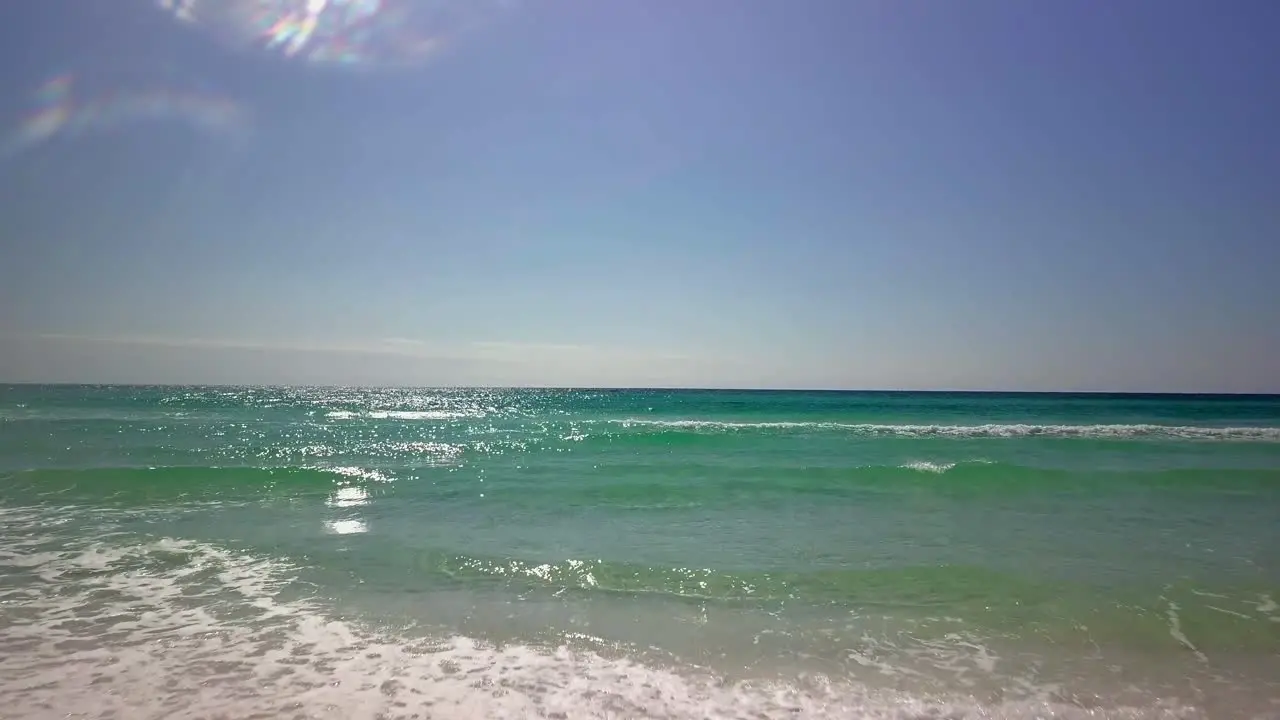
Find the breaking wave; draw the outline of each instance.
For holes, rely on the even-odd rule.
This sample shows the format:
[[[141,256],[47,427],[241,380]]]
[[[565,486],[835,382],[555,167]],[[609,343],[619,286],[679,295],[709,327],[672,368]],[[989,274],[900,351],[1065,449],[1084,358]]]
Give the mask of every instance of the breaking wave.
[[[916,424],[867,424],[828,422],[740,422],[687,419],[671,420],[626,419],[610,421],[624,428],[709,433],[747,432],[768,430],[797,432],[836,431],[869,437],[940,438],[1025,438],[1029,437],[1103,439],[1235,440],[1243,441],[1280,442],[1280,427],[1212,427],[1147,424],[1052,425],[1044,424],[992,424],[970,425]]]
[[[1087,707],[1045,690],[990,701],[958,693],[919,694],[819,676],[780,680],[733,681],[698,667],[648,663],[571,638],[544,647],[516,644],[500,646],[456,635],[415,636],[336,617],[299,580],[300,568],[292,562],[199,542],[163,538],[144,540],[107,534],[94,540],[52,537],[44,514],[15,508],[2,510],[8,540],[0,555],[0,569],[16,580],[0,588],[0,692],[12,716],[39,720],[75,716],[159,717],[484,718],[896,718],[1201,718],[1201,710],[1172,703],[1127,707]]]

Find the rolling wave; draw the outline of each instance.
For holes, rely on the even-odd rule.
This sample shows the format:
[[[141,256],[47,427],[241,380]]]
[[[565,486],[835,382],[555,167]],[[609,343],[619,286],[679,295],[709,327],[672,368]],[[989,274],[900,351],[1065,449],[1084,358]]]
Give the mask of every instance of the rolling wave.
[[[821,432],[839,432],[868,437],[938,438],[1022,438],[1139,439],[1228,440],[1266,442],[1280,442],[1280,427],[1257,427],[1247,426],[1225,427],[1182,426],[1151,424],[1102,424],[1080,425],[1056,424],[992,424],[970,425],[920,424],[889,424],[787,421],[751,422],[687,419],[667,420],[623,419],[608,421],[623,428],[673,432],[722,433],[762,431]]]
[[[325,417],[332,420],[361,419],[386,420],[410,420],[408,421],[475,419],[485,417],[486,412],[479,410],[386,410],[366,411],[334,410],[326,413]]]
[[[727,473],[708,473],[705,466],[690,464],[657,468],[641,462],[617,461],[598,464],[601,473],[593,482],[577,482],[552,473],[538,477],[489,475],[486,482],[470,474],[445,473],[428,480],[412,472],[382,470],[373,465],[278,467],[187,467],[40,469],[0,475],[0,500],[10,496],[106,505],[213,502],[250,503],[279,499],[325,501],[337,489],[359,486],[380,497],[402,484],[417,495],[443,502],[468,502],[480,490],[507,513],[540,508],[586,508],[624,513],[681,512],[696,508],[760,507],[801,498],[864,502],[877,498],[924,492],[940,496],[978,496],[1068,489],[1104,493],[1136,487],[1174,490],[1211,487],[1273,503],[1280,488],[1280,469],[1245,469],[1075,470],[1033,467],[980,460],[949,462],[915,460],[896,465],[870,465],[858,467],[743,467]]]
[[[439,573],[469,586],[479,580],[514,584],[526,589],[540,587],[559,592],[568,591],[655,595],[687,600],[724,602],[796,600],[806,602],[857,601],[861,605],[956,608],[957,603],[972,602],[979,604],[1029,602],[1029,598],[1050,599],[1056,590],[1001,573],[977,567],[951,565],[945,566],[883,568],[849,568],[810,572],[737,572],[695,567],[657,566],[597,559],[569,559],[551,562],[517,558],[428,552],[418,559],[419,569]]]
[[[378,485],[392,482],[393,477],[377,469],[348,465],[329,467],[162,467],[45,468],[0,474],[0,501],[11,495],[66,502],[83,501],[106,505],[149,505],[169,503],[216,502],[255,502],[271,498],[326,497],[334,488],[352,485]]]
[[[433,551],[418,556],[418,570],[440,574],[469,588],[480,582],[512,585],[524,596],[539,589],[560,598],[567,592],[584,595],[603,594],[660,596],[679,601],[726,604],[795,602],[917,612],[936,609],[971,618],[989,617],[993,625],[1008,630],[1028,607],[1055,605],[1089,607],[1088,591],[1066,581],[1046,581],[972,565],[953,564],[883,567],[846,567],[804,571],[742,571],[697,567],[652,565],[600,559],[567,559],[555,561],[476,555],[462,555]],[[1273,648],[1279,638],[1271,585],[1248,582],[1208,598],[1185,581],[1161,588],[1139,582],[1126,589],[1128,605],[1120,604],[1096,611],[1092,620],[1100,625],[1114,625],[1120,635],[1143,636],[1171,650],[1182,641],[1161,622],[1150,622],[1175,597],[1194,618],[1200,635],[1213,635],[1216,648]],[[1058,626],[1040,625],[1038,632],[1064,636],[1080,628],[1068,623]]]

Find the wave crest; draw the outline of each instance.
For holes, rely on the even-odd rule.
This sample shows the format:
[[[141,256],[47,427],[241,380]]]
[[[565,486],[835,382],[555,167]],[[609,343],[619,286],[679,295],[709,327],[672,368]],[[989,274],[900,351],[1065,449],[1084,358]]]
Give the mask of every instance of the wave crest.
[[[1053,438],[1223,440],[1280,442],[1280,427],[1259,426],[1210,427],[1149,424],[1103,424],[1081,425],[1059,424],[993,424],[967,425],[923,424],[889,424],[781,421],[749,422],[688,419],[669,420],[629,419],[609,421],[628,429],[647,428],[708,433],[747,432],[765,430],[775,430],[799,432],[839,432],[872,437],[937,438],[1016,438],[1039,437]]]

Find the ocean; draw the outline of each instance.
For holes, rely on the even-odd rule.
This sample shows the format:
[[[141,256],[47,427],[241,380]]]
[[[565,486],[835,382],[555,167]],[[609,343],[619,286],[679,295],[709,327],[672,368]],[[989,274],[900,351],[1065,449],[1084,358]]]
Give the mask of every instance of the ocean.
[[[1280,718],[1280,397],[876,392],[150,387],[0,385],[0,718],[438,718]]]

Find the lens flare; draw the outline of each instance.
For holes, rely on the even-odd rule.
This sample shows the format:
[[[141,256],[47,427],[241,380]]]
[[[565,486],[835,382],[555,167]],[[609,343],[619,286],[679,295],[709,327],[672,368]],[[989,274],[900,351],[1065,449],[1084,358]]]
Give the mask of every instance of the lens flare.
[[[235,46],[252,48],[315,64],[357,67],[379,67],[416,65],[432,57],[449,42],[509,4],[501,0],[158,0],[160,7],[182,21],[201,27]]]
[[[0,157],[8,157],[28,151],[57,137],[73,137],[139,121],[156,120],[183,121],[200,130],[223,136],[241,136],[248,128],[248,113],[238,102],[222,97],[159,87],[135,90],[116,89],[94,94],[77,92],[77,79],[69,73],[48,79],[34,94],[34,106],[12,132],[0,143]]]

